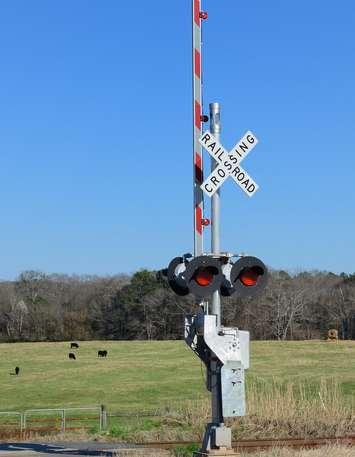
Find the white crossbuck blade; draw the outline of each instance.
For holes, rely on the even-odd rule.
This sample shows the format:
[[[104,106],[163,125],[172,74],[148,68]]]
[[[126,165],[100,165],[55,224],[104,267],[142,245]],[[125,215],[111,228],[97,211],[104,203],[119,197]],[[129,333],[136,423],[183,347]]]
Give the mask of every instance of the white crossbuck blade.
[[[240,165],[242,161],[258,143],[258,140],[250,130],[243,136],[229,152],[223,147],[208,130],[199,138],[199,142],[219,164],[217,166],[200,187],[210,198],[230,175],[234,180],[249,197],[253,196],[259,187],[255,182]]]

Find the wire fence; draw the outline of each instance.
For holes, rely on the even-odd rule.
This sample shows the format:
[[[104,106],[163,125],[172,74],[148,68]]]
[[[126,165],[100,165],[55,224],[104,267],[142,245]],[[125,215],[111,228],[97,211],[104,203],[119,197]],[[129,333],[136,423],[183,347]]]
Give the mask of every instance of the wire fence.
[[[68,431],[91,429],[101,432],[107,428],[107,412],[105,406],[101,405],[102,406],[86,407],[53,408],[37,409],[32,409],[21,412],[19,411],[0,411],[0,435],[4,436],[11,435],[18,435],[23,436],[30,433],[57,432],[64,433]]]
[[[74,407],[30,409],[23,411],[0,411],[0,439],[17,436],[23,438],[35,434],[77,432],[81,431],[100,432],[107,431],[110,426],[124,425],[129,427],[143,423],[149,418],[155,420],[158,418],[169,418],[173,414],[159,410],[149,410],[137,412],[124,411],[108,412],[104,405],[99,406],[85,407]]]

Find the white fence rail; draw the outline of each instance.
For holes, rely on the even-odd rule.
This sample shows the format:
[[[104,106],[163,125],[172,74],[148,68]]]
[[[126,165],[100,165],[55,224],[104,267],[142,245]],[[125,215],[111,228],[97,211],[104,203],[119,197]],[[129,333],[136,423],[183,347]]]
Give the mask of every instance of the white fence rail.
[[[14,411],[13,412],[1,411],[0,414],[0,428],[11,429],[11,427],[14,427],[22,432],[23,428],[23,413]],[[3,421],[2,417],[8,418],[10,420],[3,422]],[[13,418],[17,419],[15,423]]]
[[[107,412],[104,406],[100,406],[90,407],[49,408],[41,409],[32,409],[21,412],[13,411],[14,412],[0,411],[0,431],[11,432],[25,432],[47,430],[58,430],[64,434],[69,428],[70,430],[84,428],[88,428],[88,425],[75,427],[71,427],[73,422],[86,424],[90,423],[92,427],[97,425],[99,432],[107,428]],[[81,415],[86,412],[93,413],[90,417]],[[38,423],[47,424],[41,426]],[[54,423],[54,426],[47,426]]]

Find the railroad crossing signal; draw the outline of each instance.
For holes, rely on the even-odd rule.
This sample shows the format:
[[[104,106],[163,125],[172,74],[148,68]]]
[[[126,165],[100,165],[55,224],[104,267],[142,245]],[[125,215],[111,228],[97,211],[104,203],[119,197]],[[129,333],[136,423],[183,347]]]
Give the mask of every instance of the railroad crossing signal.
[[[249,197],[253,196],[259,187],[256,183],[240,165],[242,161],[251,151],[257,145],[258,140],[251,131],[247,131],[245,135],[238,141],[229,153],[208,130],[199,138],[199,142],[214,159],[218,162],[217,166],[203,183],[200,187],[210,198],[230,175],[234,180]]]
[[[261,260],[255,257],[249,256],[240,257],[237,261],[233,262],[227,257],[214,257],[210,255],[203,255],[194,258],[190,257],[176,257],[170,262],[168,268],[164,271],[170,286],[175,293],[180,296],[184,296],[190,293],[200,299],[206,299],[212,296],[215,291],[219,290],[222,296],[230,296],[236,292],[239,297],[254,296],[261,292],[265,287],[267,283],[267,268]]]
[[[253,296],[257,295],[264,290],[267,284],[268,278],[267,268],[261,260],[255,257],[249,256],[242,257],[234,263],[229,263],[225,270],[225,280],[221,287],[220,291],[222,296],[229,296],[235,293],[240,297]]]
[[[191,293],[201,299],[209,297],[217,290],[219,290],[222,284],[224,277],[222,272],[220,260],[209,256],[198,256],[191,260],[181,257],[174,258],[169,264],[167,271],[167,277],[170,286],[177,295],[183,296]]]

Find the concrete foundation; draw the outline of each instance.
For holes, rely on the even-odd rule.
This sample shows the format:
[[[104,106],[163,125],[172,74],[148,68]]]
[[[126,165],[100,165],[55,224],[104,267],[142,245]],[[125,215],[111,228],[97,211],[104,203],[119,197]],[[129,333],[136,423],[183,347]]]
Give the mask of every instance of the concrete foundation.
[[[212,449],[208,451],[198,451],[193,453],[193,457],[240,457],[240,453],[235,452],[233,449],[221,448],[217,449]]]

